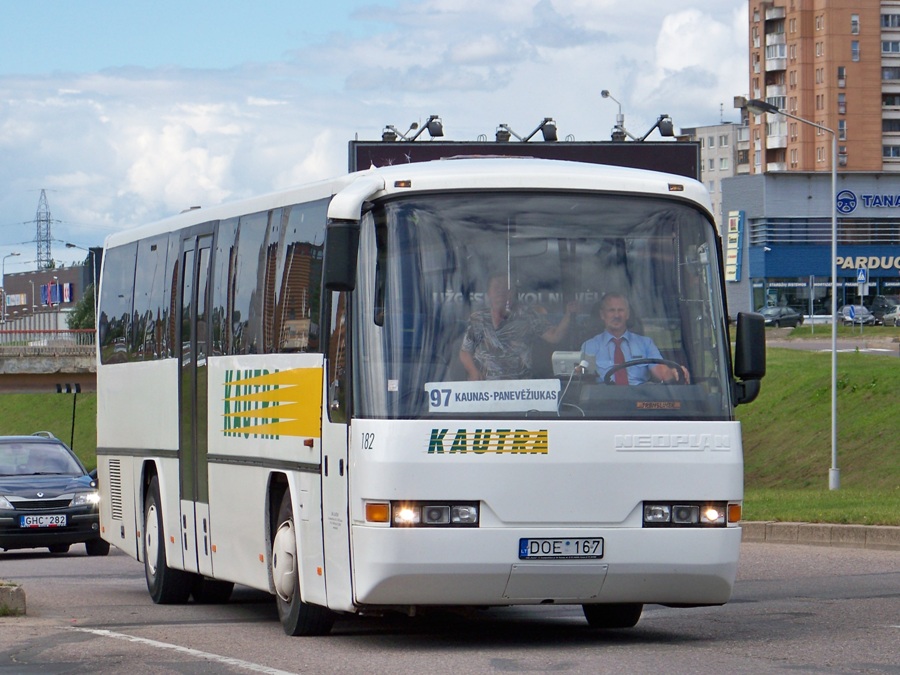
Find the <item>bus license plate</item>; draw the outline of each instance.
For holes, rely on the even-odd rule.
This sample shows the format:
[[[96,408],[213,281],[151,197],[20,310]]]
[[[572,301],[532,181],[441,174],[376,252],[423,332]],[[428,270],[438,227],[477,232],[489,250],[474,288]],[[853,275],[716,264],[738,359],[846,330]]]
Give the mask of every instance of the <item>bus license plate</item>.
[[[599,559],[603,557],[604,549],[604,538],[520,538],[519,543],[519,559]]]
[[[20,527],[24,528],[47,527],[65,527],[67,523],[67,518],[64,513],[59,515],[24,515],[20,517]]]

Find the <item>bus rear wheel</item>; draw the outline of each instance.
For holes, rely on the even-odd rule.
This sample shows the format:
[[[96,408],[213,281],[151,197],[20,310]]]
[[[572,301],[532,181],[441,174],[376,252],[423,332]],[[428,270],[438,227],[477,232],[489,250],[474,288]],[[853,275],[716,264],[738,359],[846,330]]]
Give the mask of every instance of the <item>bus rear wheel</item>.
[[[273,540],[271,556],[272,575],[276,592],[278,612],[285,634],[293,636],[303,636],[324,635],[330,631],[334,621],[334,615],[327,608],[303,602],[301,598],[297,549],[297,540],[293,517],[292,504],[289,492],[286,492],[281,502],[278,515],[278,524]]]
[[[161,508],[161,500],[158,479],[155,475],[151,481],[145,498],[143,547],[145,574],[148,590],[153,601],[158,604],[182,604],[186,602],[192,590],[193,574],[168,567],[166,563],[165,538]]]
[[[602,629],[631,628],[637,624],[642,614],[643,604],[639,603],[616,603],[614,604],[586,604],[582,606],[585,617],[592,628]]]

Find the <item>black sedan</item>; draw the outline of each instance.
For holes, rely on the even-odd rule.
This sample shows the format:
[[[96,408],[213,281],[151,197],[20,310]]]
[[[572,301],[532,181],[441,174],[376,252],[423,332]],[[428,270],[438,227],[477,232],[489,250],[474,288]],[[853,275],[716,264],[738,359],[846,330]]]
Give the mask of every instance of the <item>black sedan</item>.
[[[784,326],[791,327],[795,327],[803,323],[803,316],[793,309],[786,306],[781,306],[777,307],[764,307],[758,311],[764,318],[765,325],[769,326],[780,327]]]
[[[877,317],[864,306],[856,305],[844,305],[839,310],[839,318],[844,325],[875,325]]]
[[[88,555],[101,556],[109,553],[109,543],[100,538],[98,505],[99,499],[96,481],[66,444],[45,432],[29,436],[0,436],[0,548],[7,550],[26,548],[46,547],[53,553],[66,553],[72,544],[84,543]]]

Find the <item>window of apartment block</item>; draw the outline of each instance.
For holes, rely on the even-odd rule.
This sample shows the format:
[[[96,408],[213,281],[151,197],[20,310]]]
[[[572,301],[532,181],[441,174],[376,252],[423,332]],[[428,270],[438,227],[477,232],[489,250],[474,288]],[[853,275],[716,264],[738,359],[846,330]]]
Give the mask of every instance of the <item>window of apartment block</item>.
[[[888,133],[896,133],[900,132],[900,119],[882,119],[882,131]]]
[[[900,94],[882,94],[882,105],[885,107],[891,107],[900,106]]]
[[[860,30],[860,20],[858,14],[851,14],[851,34],[859,34]]]
[[[713,136],[709,136],[708,139],[708,147],[710,148],[714,148],[715,146],[715,137]]]
[[[838,93],[838,110],[839,114],[846,114],[847,110],[846,105],[846,94],[842,93]]]
[[[900,14],[881,14],[881,28],[900,28]]]
[[[900,41],[896,40],[883,40],[881,44],[882,54],[896,54],[900,53]]]
[[[882,67],[882,80],[887,81],[895,81],[900,80],[900,67]]]
[[[795,148],[790,150],[790,163],[792,167],[797,166],[798,162],[798,150]]]
[[[817,15],[815,18],[815,30],[822,30],[824,26],[824,16],[822,15]]]
[[[823,56],[824,52],[824,46],[822,42],[816,42],[815,45],[816,57],[820,57]]]
[[[824,155],[825,157],[824,148],[822,147],[817,147],[816,150],[816,161],[820,163],[824,161]]]
[[[729,143],[729,140],[728,135],[720,135],[719,138],[719,146],[722,147],[728,147]]]
[[[796,33],[796,18],[791,18],[788,25],[789,27],[789,33]]]
[[[816,84],[821,84],[823,81],[823,69],[819,68],[818,67],[815,71],[815,80]]]
[[[838,120],[838,140],[847,140],[847,120]]]
[[[860,62],[860,45],[858,40],[852,40],[851,43],[851,60],[854,62]]]
[[[846,75],[846,68],[843,66],[837,66],[837,71],[838,87],[845,87]]]
[[[711,159],[708,159],[708,168],[711,172],[715,170],[715,161],[713,158],[709,158]]]
[[[883,146],[883,158],[889,158],[893,159],[896,158],[900,158],[900,146],[885,145],[887,146]]]
[[[719,159],[719,169],[722,170],[726,170],[729,168],[728,165],[728,159],[727,157],[723,157]]]

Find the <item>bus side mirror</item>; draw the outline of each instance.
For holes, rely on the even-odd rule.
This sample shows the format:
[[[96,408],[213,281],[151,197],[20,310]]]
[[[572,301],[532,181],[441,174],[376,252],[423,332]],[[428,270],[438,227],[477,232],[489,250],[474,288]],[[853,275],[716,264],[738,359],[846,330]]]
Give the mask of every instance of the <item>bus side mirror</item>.
[[[357,262],[360,233],[360,221],[329,220],[326,227],[325,244],[325,264],[323,272],[325,288],[331,291],[345,292],[354,291],[356,282]]]
[[[756,398],[760,390],[760,381],[766,374],[766,351],[764,318],[760,314],[740,312],[737,317],[736,338],[734,361],[734,376],[743,381],[734,383],[736,404],[748,403]]]

